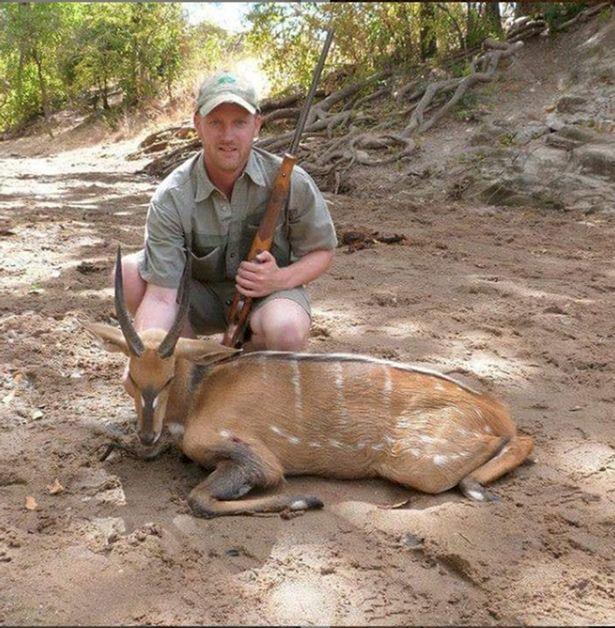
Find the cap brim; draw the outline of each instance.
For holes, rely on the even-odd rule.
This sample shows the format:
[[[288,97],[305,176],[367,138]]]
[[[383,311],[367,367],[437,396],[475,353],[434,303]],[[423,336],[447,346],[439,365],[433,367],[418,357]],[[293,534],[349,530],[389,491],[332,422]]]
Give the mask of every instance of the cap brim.
[[[251,114],[255,114],[257,110],[256,107],[236,94],[228,93],[223,93],[216,96],[212,99],[208,101],[199,108],[198,111],[201,116],[205,116],[222,103],[234,103],[239,105],[245,109]]]

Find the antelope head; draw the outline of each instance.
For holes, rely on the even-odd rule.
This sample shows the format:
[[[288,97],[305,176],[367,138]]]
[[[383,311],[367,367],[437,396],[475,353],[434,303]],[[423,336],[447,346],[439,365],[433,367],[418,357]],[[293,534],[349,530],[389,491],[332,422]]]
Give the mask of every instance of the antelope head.
[[[238,352],[211,340],[179,338],[186,319],[189,306],[190,254],[187,259],[179,290],[179,307],[177,315],[169,331],[150,329],[138,334],[129,316],[124,299],[121,256],[121,250],[118,245],[115,269],[115,311],[121,329],[98,323],[87,323],[86,328],[101,340],[105,349],[115,352],[119,351],[128,356],[128,376],[135,391],[134,401],[137,418],[137,429],[140,442],[147,447],[154,446],[161,436],[170,392],[177,374],[177,359],[185,359],[196,363],[205,362]]]

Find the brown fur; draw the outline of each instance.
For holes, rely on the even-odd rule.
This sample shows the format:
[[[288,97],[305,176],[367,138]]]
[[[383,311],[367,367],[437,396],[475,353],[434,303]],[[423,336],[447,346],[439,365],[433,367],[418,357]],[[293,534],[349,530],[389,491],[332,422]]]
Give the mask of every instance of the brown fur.
[[[173,356],[163,360],[155,352],[164,332],[152,330],[141,334],[145,350],[141,357],[130,356],[129,371],[138,390],[159,391],[152,427],[158,438],[164,425],[183,426],[184,432],[180,445],[185,454],[205,467],[215,467],[215,471],[191,492],[189,502],[196,515],[210,516],[320,507],[321,503],[317,498],[277,496],[234,501],[255,487],[270,487],[280,482],[285,474],[312,474],[349,479],[381,476],[423,492],[438,493],[459,485],[466,495],[478,500],[492,497],[481,487],[519,465],[531,453],[532,439],[517,436],[516,427],[505,407],[498,401],[474,391],[442,375],[393,363],[355,356],[258,352],[234,356],[235,351],[207,340],[179,339]],[[116,348],[129,353],[118,330],[92,324],[89,329]],[[142,399],[135,399],[140,436],[144,434]],[[194,364],[214,362],[199,374]]]

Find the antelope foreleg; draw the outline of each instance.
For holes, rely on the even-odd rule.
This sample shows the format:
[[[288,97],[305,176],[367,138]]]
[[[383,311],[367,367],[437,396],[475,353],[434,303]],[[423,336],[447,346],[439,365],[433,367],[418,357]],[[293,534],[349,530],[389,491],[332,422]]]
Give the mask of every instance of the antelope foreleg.
[[[188,500],[189,505],[195,515],[208,518],[217,516],[304,510],[322,507],[322,502],[315,497],[274,496],[233,501],[241,497],[254,488],[266,488],[278,484],[283,478],[283,470],[274,454],[259,441],[235,438],[231,438],[205,446],[195,439],[184,440],[184,448],[190,457],[204,466],[215,464],[216,468],[207,478],[191,491]]]
[[[195,515],[206,518],[234,515],[251,515],[257,513],[272,513],[288,511],[299,511],[317,508],[321,508],[323,504],[318,498],[305,496],[296,496],[278,495],[259,498],[243,499],[235,501],[227,501],[235,497],[239,497],[247,492],[245,483],[243,471],[232,467],[236,464],[224,465],[222,472],[212,483],[209,477],[192,490],[188,499],[189,505]],[[230,496],[226,500],[216,498],[212,491],[212,484],[214,490],[220,490]],[[217,474],[221,469],[220,465],[211,475]]]

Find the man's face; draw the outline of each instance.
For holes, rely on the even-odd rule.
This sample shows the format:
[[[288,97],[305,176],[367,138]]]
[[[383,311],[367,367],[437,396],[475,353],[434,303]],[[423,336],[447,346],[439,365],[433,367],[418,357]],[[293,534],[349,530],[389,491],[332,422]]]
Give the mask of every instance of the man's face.
[[[247,162],[253,141],[258,134],[262,121],[260,117],[249,113],[246,109],[234,103],[222,103],[204,117],[197,113],[194,117],[194,124],[204,148],[204,159],[208,170],[239,174]]]

